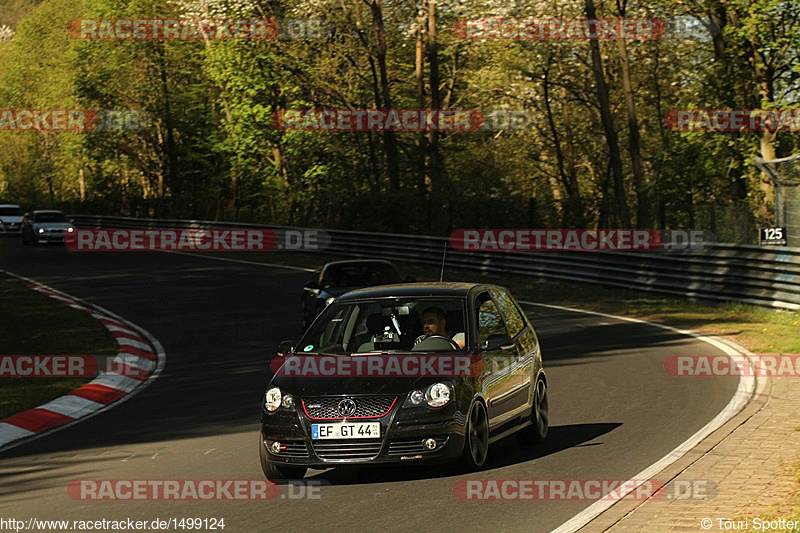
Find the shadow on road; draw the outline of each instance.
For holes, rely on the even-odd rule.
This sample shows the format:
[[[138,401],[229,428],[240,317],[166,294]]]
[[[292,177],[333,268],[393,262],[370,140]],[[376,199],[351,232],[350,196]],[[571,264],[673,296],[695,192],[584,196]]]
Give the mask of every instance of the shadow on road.
[[[412,480],[463,476],[483,478],[501,476],[515,478],[521,476],[517,468],[506,471],[506,467],[516,466],[543,457],[589,442],[620,427],[622,423],[593,423],[556,426],[551,427],[546,442],[537,446],[519,446],[513,436],[492,444],[487,462],[481,472],[465,473],[454,464],[427,466],[407,464],[398,466],[352,467],[336,468],[310,476],[308,478],[328,481],[332,484],[341,485],[403,482]]]

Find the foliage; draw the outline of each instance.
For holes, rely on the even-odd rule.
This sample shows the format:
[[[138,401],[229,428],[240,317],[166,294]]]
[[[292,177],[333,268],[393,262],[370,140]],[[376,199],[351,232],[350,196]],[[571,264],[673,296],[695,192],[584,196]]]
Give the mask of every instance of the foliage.
[[[800,74],[797,5],[780,0],[751,0],[733,3],[717,0],[597,2],[598,17],[658,18],[668,22],[669,34],[658,40],[598,42],[621,164],[623,187],[615,191],[609,132],[604,130],[589,42],[579,40],[529,41],[461,39],[454,29],[459,19],[485,17],[583,18],[589,0],[550,0],[533,4],[490,0],[292,0],[45,0],[40,3],[18,1],[12,25],[0,37],[0,109],[134,109],[153,117],[146,128],[132,131],[54,132],[0,131],[0,198],[32,206],[63,206],[74,211],[219,219],[446,234],[456,227],[603,227],[624,225],[618,206],[631,206],[632,224],[660,227],[709,227],[729,240],[752,241],[757,220],[770,221],[771,192],[749,161],[756,155],[782,156],[798,151],[796,133],[763,134],[756,132],[674,132],[666,128],[662,119],[670,108],[789,108],[796,107]],[[369,109],[383,106],[387,97],[395,109],[430,107],[437,98],[445,109],[519,109],[535,117],[530,129],[443,133],[436,138],[408,131],[386,136],[375,132],[277,130],[271,119],[280,109]],[[74,40],[65,32],[69,19],[122,18],[269,18],[325,21],[327,31],[313,38],[258,40]],[[432,55],[415,61],[417,44],[436,52],[438,85],[432,86]],[[435,38],[426,21],[435,13]]]

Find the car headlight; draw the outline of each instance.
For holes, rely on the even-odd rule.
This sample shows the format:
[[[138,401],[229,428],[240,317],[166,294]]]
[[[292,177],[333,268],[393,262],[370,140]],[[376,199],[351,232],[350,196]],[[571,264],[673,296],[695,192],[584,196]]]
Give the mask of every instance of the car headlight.
[[[45,232],[44,228],[38,228],[37,232],[41,234]]]
[[[281,406],[282,400],[282,393],[279,387],[273,387],[266,392],[265,399],[265,408],[270,412],[274,412]]]
[[[404,404],[404,407],[412,407],[421,405],[424,400],[424,393],[419,390],[413,390],[409,395]]]
[[[285,408],[290,409],[294,407],[294,403],[293,396],[290,394],[283,394],[282,399],[281,406]]]
[[[413,407],[420,406],[424,402],[431,407],[441,407],[449,403],[452,397],[452,388],[448,384],[439,382],[428,387],[425,391],[417,390],[412,391],[408,396],[403,407]]]
[[[69,232],[73,232],[74,230],[74,228],[72,227],[68,227],[66,231]]]
[[[325,300],[325,305],[327,306],[331,304],[335,299],[335,297],[330,297]]]
[[[292,394],[283,394],[279,387],[273,387],[266,392],[265,397],[265,407],[268,412],[275,412],[281,407],[289,409],[294,408],[294,400]]]
[[[430,386],[425,393],[425,400],[428,405],[432,407],[440,407],[445,405],[451,400],[451,389],[446,383],[437,383]]]

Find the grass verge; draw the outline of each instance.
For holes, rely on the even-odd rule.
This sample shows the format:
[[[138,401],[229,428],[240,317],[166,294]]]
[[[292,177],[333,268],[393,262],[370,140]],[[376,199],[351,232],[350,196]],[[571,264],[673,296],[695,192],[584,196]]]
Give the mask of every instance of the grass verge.
[[[26,282],[0,273],[0,355],[112,355],[116,353],[117,344],[114,336],[97,321],[86,313],[72,308],[64,303],[41,294],[29,288]],[[37,406],[59,397],[91,380],[93,378],[19,377],[1,377],[0,382],[0,419]]]

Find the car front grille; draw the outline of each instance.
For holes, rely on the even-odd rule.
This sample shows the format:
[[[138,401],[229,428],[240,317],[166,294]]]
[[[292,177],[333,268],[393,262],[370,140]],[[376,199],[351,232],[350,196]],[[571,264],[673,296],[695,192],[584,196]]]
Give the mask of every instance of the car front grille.
[[[423,454],[437,451],[447,442],[448,438],[447,436],[434,437],[437,444],[437,447],[433,450],[428,450],[424,447],[423,442],[425,439],[421,438],[411,439],[404,439],[392,440],[389,444],[388,455],[395,456]]]
[[[377,396],[373,397],[354,397],[348,398],[355,402],[356,406],[355,413],[346,417],[347,419],[358,418],[379,418],[386,415],[396,403],[398,397],[392,396]],[[324,420],[341,419],[345,418],[339,413],[338,408],[339,402],[346,398],[329,398],[310,398],[302,400],[302,406],[305,413],[310,419],[317,420]]]
[[[318,442],[313,442],[312,445],[317,456],[323,459],[342,460],[357,460],[371,459],[378,455],[380,451],[382,443],[381,439],[345,439],[341,440]]]

